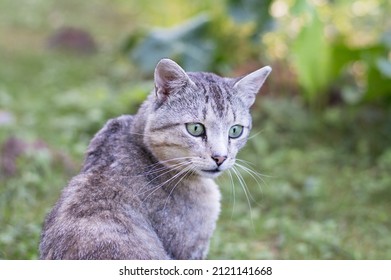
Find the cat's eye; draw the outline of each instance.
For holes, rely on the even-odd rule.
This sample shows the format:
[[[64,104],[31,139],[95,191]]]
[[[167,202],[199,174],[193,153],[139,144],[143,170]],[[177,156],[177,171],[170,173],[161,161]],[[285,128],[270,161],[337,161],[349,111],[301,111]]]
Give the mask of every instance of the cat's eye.
[[[189,134],[191,134],[193,136],[197,137],[205,135],[205,128],[203,124],[199,123],[187,123],[186,126],[186,128]]]
[[[243,126],[239,125],[235,125],[231,127],[229,131],[229,137],[232,138],[237,138],[241,136],[243,132]]]

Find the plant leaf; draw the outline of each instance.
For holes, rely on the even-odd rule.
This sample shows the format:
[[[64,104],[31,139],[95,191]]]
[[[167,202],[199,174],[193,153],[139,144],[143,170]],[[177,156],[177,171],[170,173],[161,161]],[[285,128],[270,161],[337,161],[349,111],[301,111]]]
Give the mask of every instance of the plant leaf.
[[[166,57],[172,58],[188,71],[195,71],[208,69],[211,67],[214,57],[215,44],[207,35],[210,22],[210,18],[206,14],[202,14],[178,26],[166,29],[157,29],[153,30],[138,44],[130,51],[130,57],[144,74],[149,74],[153,73],[155,66],[160,59]]]
[[[293,63],[297,71],[298,81],[305,91],[306,98],[310,101],[313,101],[319,93],[320,94],[324,90],[330,80],[330,67],[331,49],[325,38],[323,30],[324,26],[323,22],[318,17],[314,15],[310,23],[302,29],[295,42],[293,45]]]

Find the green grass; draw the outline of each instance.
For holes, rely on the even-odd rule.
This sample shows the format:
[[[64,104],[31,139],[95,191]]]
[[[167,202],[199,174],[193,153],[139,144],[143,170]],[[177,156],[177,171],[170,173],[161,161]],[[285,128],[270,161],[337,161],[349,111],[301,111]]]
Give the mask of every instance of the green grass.
[[[390,216],[391,180],[390,174],[391,158],[391,148],[387,146],[391,139],[391,112],[379,111],[369,108],[364,108],[353,114],[346,108],[332,108],[321,114],[316,115],[309,113],[293,101],[264,99],[256,110],[261,112],[255,121],[262,134],[253,138],[240,156],[255,164],[255,170],[267,175],[259,185],[250,176],[246,177],[249,189],[258,203],[252,203],[250,210],[245,196],[237,185],[236,203],[237,207],[233,208],[229,186],[225,186],[222,218],[213,242],[211,258],[239,259],[244,258],[256,259],[260,258],[283,259],[391,259],[391,248],[389,236],[391,228]]]
[[[228,175],[218,180],[223,193],[222,213],[210,247],[209,259],[391,259],[391,175],[391,112],[385,109],[369,107],[331,107],[322,112],[309,112],[299,99],[260,96],[253,109],[254,121],[253,137],[238,157],[249,162],[255,171],[265,175],[256,179],[242,171],[247,185],[246,194],[237,179],[233,185]],[[17,173],[13,175],[0,174],[0,259],[37,259],[39,236],[43,220],[69,179],[78,172],[88,142],[108,118],[127,113],[134,113],[152,86],[151,82],[140,76],[135,68],[118,51],[124,34],[136,25],[140,25],[141,15],[135,12],[132,21],[128,20],[133,2],[115,1],[97,1],[94,12],[89,11],[91,6],[75,1],[53,1],[24,1],[26,5],[17,5],[11,0],[0,2],[0,11],[8,11],[7,16],[1,17],[0,34],[0,113],[11,114],[13,121],[0,125],[0,145],[14,136],[30,145],[39,141],[41,148],[26,148],[16,161]],[[80,56],[49,51],[45,48],[45,41],[53,26],[47,20],[49,13],[52,18],[87,28],[96,37],[101,48],[97,54],[90,56]],[[273,73],[271,79],[278,80],[278,73]],[[153,23],[153,17],[149,16],[147,20]]]

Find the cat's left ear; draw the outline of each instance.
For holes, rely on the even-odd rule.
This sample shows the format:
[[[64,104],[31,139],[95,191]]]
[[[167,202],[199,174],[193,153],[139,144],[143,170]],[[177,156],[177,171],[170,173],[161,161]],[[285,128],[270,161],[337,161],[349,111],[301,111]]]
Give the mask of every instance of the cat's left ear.
[[[186,73],[177,63],[172,60],[166,58],[159,61],[155,69],[154,75],[155,87],[155,91],[157,98],[161,100],[165,100],[169,95],[189,85],[194,84]]]
[[[266,66],[249,74],[248,74],[235,83],[234,88],[242,98],[246,105],[249,107],[255,102],[255,98],[260,89],[264,83],[266,79],[272,70],[271,66]]]

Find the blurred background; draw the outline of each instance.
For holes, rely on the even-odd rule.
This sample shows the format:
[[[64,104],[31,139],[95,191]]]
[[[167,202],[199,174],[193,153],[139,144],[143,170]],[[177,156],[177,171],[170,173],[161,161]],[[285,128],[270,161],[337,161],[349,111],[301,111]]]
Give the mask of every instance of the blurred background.
[[[265,65],[272,65],[273,71],[252,109],[254,127],[251,139],[240,155],[243,180],[226,177],[218,180],[223,194],[222,213],[210,247],[209,259],[391,259],[391,2],[387,0],[212,0],[206,1],[66,0],[0,0],[0,259],[34,259],[38,257],[38,243],[43,220],[69,179],[79,171],[88,142],[108,119],[123,114],[134,114],[153,86],[152,75],[156,62],[163,57],[171,57],[189,71],[211,71],[228,76],[242,75]]]

